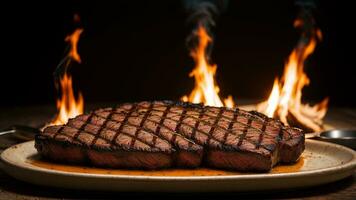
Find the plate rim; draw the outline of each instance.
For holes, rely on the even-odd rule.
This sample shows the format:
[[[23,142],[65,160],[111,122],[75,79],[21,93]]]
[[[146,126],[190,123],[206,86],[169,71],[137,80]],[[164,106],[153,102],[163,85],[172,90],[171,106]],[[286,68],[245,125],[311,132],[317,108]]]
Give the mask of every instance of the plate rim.
[[[157,176],[135,175],[126,175],[104,174],[83,173],[77,172],[70,172],[55,170],[48,169],[35,166],[28,163],[25,165],[20,165],[7,158],[6,154],[14,148],[18,148],[25,145],[33,144],[34,140],[18,144],[10,147],[6,149],[2,152],[0,157],[3,164],[17,168],[20,168],[25,170],[34,171],[38,173],[44,173],[52,175],[72,176],[84,178],[116,179],[126,180],[141,181],[185,181],[208,181],[212,180],[216,181],[223,180],[232,180],[236,179],[243,180],[248,180],[252,179],[256,180],[270,178],[283,178],[313,176],[321,174],[337,172],[344,172],[352,169],[356,170],[356,151],[340,145],[327,142],[307,139],[306,142],[307,143],[332,146],[339,149],[352,155],[352,158],[348,162],[335,166],[319,169],[307,171],[303,171],[290,173],[282,173],[268,174],[264,173],[256,174],[233,175],[205,176]],[[8,171],[5,168],[4,171]]]

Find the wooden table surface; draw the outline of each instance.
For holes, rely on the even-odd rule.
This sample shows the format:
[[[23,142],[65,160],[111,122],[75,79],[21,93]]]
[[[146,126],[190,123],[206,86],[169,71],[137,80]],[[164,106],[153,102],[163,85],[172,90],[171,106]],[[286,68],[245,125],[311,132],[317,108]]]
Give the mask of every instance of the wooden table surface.
[[[162,194],[156,193],[122,193],[104,192],[84,191],[61,189],[38,186],[19,181],[7,175],[0,168],[0,200],[17,199],[29,199],[33,200],[52,199],[95,199],[110,198],[121,199],[125,198],[136,199],[163,198],[167,199],[172,197],[182,199],[190,198],[199,199],[217,198],[218,199],[227,198],[231,199],[246,198],[281,199],[356,199],[356,172],[351,176],[342,180],[332,183],[315,187],[289,190],[268,191],[264,192],[228,193],[216,193],[196,194],[181,193],[183,194],[169,193]],[[0,108],[0,130],[4,129],[12,125],[17,124],[27,125],[35,127],[40,127],[54,115],[56,109],[52,106],[33,106],[29,107]],[[356,129],[356,108],[330,108],[326,117],[325,122],[330,125],[336,128],[351,129]],[[88,106],[89,109],[99,107],[100,105]]]

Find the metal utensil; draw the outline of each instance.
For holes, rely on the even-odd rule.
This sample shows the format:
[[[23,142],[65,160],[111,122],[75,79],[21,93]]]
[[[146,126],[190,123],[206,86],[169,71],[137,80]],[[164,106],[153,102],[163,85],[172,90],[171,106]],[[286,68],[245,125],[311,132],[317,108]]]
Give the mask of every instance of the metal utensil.
[[[346,146],[353,149],[356,149],[356,130],[340,130],[334,129],[336,130],[332,130],[324,131],[319,133],[315,133],[311,135],[307,136],[307,138],[310,138],[318,140],[330,142]]]
[[[0,136],[10,135],[12,137],[23,140],[30,140],[34,139],[35,135],[41,131],[39,129],[28,126],[20,125],[14,125],[9,128],[2,131],[0,131]]]

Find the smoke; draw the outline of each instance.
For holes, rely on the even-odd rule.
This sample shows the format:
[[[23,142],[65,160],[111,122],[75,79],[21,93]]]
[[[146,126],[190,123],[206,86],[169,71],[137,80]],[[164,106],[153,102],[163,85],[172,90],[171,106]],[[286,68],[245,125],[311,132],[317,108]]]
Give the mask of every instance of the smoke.
[[[183,0],[184,8],[188,14],[187,23],[191,29],[191,33],[187,36],[186,40],[186,44],[189,50],[190,49],[194,48],[199,42],[197,37],[195,33],[199,26],[204,26],[204,27],[211,38],[213,39],[213,29],[216,25],[216,21],[220,14],[221,13],[226,10],[228,4],[228,0]],[[212,43],[207,47],[206,53],[208,59],[209,58],[212,50]]]
[[[317,27],[316,22],[313,15],[313,11],[315,11],[317,7],[316,8],[316,4],[314,0],[296,0],[295,3],[299,8],[299,11],[295,24],[296,27],[301,29],[301,36],[299,40],[298,45],[304,45],[310,42],[310,39],[317,37],[318,37],[317,33],[319,30]]]
[[[60,79],[62,79],[64,75],[68,72],[69,68],[75,63],[81,62],[79,57],[79,61],[74,58],[71,53],[72,51],[73,45],[69,38],[69,36],[67,36],[65,40],[68,43],[64,51],[64,55],[56,67],[53,73],[53,77],[55,86],[58,91],[59,89],[60,83]],[[74,31],[82,28],[77,28],[80,27],[81,27],[81,22],[80,17],[78,14],[74,14],[73,18],[75,29]],[[79,34],[80,36],[81,32],[81,30]]]
[[[72,47],[72,45],[70,42],[66,41],[68,43],[66,47],[65,46],[64,54],[63,58],[60,61],[56,67],[53,73],[54,81],[56,84],[57,85],[58,85],[59,79],[67,72],[69,67],[71,66],[73,62],[73,58],[70,56],[70,52]],[[81,19],[79,15],[80,14],[74,14],[73,16],[74,28],[75,26],[74,30],[82,26],[81,23]]]

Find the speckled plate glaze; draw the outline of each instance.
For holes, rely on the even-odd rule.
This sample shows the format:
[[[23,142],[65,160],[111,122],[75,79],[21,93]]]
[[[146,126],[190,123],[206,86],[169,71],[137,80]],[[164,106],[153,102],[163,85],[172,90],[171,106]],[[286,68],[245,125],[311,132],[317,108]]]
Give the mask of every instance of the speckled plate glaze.
[[[40,167],[37,165],[33,165],[33,159],[38,159],[37,152],[34,146],[34,141],[19,144],[9,148],[1,154],[1,164],[3,169],[10,175],[18,179],[35,184],[57,187],[77,189],[96,190],[127,191],[150,191],[173,192],[206,192],[229,191],[240,191],[263,190],[293,188],[314,186],[339,180],[353,174],[356,167],[356,153],[352,150],[336,144],[310,140],[306,140],[306,149],[303,154],[303,163],[297,171],[292,172],[248,174],[219,175],[195,176],[163,176],[102,174],[94,173],[72,172],[58,170]]]

